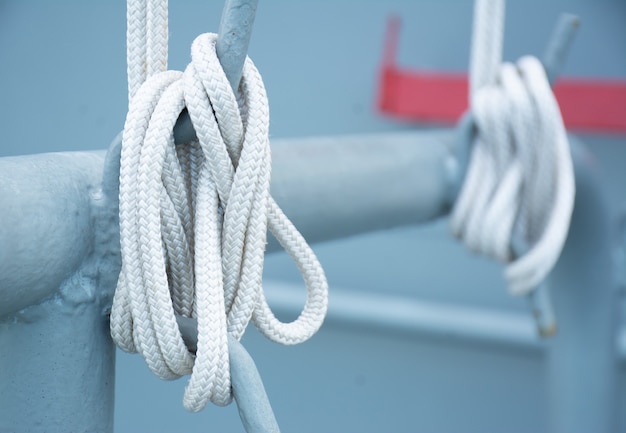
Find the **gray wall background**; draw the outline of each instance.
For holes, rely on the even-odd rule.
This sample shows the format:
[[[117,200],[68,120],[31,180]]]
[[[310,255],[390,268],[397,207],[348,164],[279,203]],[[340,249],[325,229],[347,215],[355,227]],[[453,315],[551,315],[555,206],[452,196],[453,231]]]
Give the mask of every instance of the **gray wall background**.
[[[449,342],[428,338],[328,326],[309,342],[295,347],[280,347],[262,339],[252,328],[243,340],[259,366],[283,431],[402,432],[496,432],[542,432],[547,428],[546,400],[541,353]],[[403,22],[398,60],[402,65],[451,71],[467,70],[472,8],[470,0],[334,0],[261,0],[249,52],[263,75],[271,103],[271,137],[286,137],[367,133],[430,127],[400,122],[381,116],[374,108],[386,18],[392,13],[401,15]],[[125,1],[31,0],[0,0],[0,156],[105,148],[123,126],[126,106],[125,38]],[[451,240],[444,220],[426,226],[402,228],[314,246],[329,277],[332,291],[347,289],[405,295],[424,299],[522,312],[526,312],[526,301],[508,297],[497,265],[470,254]],[[626,79],[626,0],[512,0],[508,2],[504,58],[512,60],[526,53],[541,54],[559,12],[577,13],[583,22],[563,74]],[[234,405],[224,408],[209,407],[198,415],[184,412],[181,401],[186,379],[164,383],[153,377],[141,359],[118,351],[116,417],[116,432],[242,431]],[[170,1],[170,69],[183,69],[188,61],[190,43],[198,33],[217,30],[222,1]],[[581,134],[603,167],[605,185],[617,211],[626,200],[626,139],[625,135]],[[300,281],[296,269],[282,253],[267,257],[266,280]],[[622,407],[626,378],[621,375]]]

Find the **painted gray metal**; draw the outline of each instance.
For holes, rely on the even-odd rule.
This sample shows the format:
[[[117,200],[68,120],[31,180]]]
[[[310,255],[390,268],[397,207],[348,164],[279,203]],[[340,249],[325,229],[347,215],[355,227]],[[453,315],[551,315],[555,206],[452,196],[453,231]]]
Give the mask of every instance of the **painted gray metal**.
[[[79,431],[110,430],[110,421],[105,420],[112,410],[111,375],[110,342],[99,340],[98,333],[106,319],[99,308],[109,295],[107,278],[114,278],[118,254],[110,237],[115,236],[108,205],[97,187],[104,154],[59,154],[0,160],[1,207],[0,259],[0,367],[4,373],[0,382],[0,431],[49,431],[55,428]],[[282,195],[281,204],[311,240],[322,240],[400,225],[428,221],[447,212],[457,164],[449,151],[451,132],[428,135],[415,134],[346,138],[352,150],[341,149],[345,139],[330,138],[318,140],[334,144],[335,149],[324,149],[336,158],[324,158],[314,139],[291,143],[305,145],[303,153],[275,142],[273,193]],[[577,154],[577,178],[579,194],[572,233],[566,251],[551,279],[561,330],[556,340],[550,340],[549,372],[554,431],[587,431],[583,427],[593,426],[592,431],[611,431],[614,403],[609,397],[613,391],[616,357],[612,349],[616,283],[612,280],[617,266],[610,256],[615,247],[609,238],[613,223],[607,216],[606,205],[586,155]],[[546,346],[530,335],[527,321],[496,337],[498,328],[463,325],[481,322],[485,315],[482,311],[468,311],[468,322],[450,322],[449,328],[463,340],[469,336],[510,343],[512,334],[531,345]],[[329,320],[359,320],[374,327],[396,326],[379,318],[371,322],[356,308],[349,317],[332,311]],[[426,319],[414,329],[447,329],[443,323]],[[316,185],[315,171],[330,176],[328,185]],[[43,300],[47,301],[15,314],[6,313]],[[97,394],[100,406],[88,399]],[[308,166],[305,157],[320,165]],[[378,189],[368,178],[382,183]],[[307,211],[317,221],[307,221]],[[314,199],[306,200],[306,194],[314,194]],[[350,216],[350,205],[358,206]],[[24,279],[20,272],[26,272],[30,279]]]
[[[233,395],[237,405],[240,417],[246,432],[251,433],[275,433],[280,431],[279,427],[268,398],[261,377],[251,356],[239,341],[229,336],[229,352]],[[197,320],[178,316],[177,321],[187,347],[195,353],[197,346]]]
[[[551,433],[615,432],[617,428],[617,387],[618,379],[617,320],[619,272],[624,265],[615,262],[615,223],[610,216],[608,202],[599,184],[597,169],[593,158],[580,142],[570,137],[576,176],[577,196],[569,236],[562,255],[544,287],[554,299],[556,314],[560,324],[558,332],[546,341],[548,378],[549,382]],[[333,317],[340,321],[356,322],[374,328],[392,327],[414,329],[446,335],[479,338],[486,341],[512,344],[516,342],[535,346],[541,343],[530,336],[527,324],[521,321],[499,320],[498,315],[462,309],[451,310],[437,319],[437,308],[419,307],[411,310],[404,301],[384,306],[390,299],[363,301],[354,298],[340,302],[340,312]],[[451,320],[449,324],[443,322],[442,317]]]
[[[119,251],[116,219],[100,189],[103,155],[96,153],[65,153],[0,159],[0,195],[2,228],[0,232],[0,307],[0,368],[2,375],[0,382],[0,432],[48,432],[52,431],[105,432],[113,430],[115,347],[109,334],[108,315],[119,268]]]
[[[576,201],[568,239],[560,259],[550,276],[549,283],[560,330],[548,343],[547,377],[549,382],[551,431],[556,433],[617,432],[617,411],[618,407],[617,390],[618,378],[616,340],[619,299],[618,284],[618,270],[623,269],[624,263],[616,263],[616,223],[610,215],[605,191],[599,187],[599,173],[592,157],[581,146],[573,146],[576,180]]]
[[[259,0],[225,0],[218,31],[218,39],[216,45],[216,51],[225,73],[233,89],[237,94],[243,66],[247,53]],[[177,144],[187,143],[195,139],[196,134],[186,109],[177,120],[174,130],[174,139]]]
[[[571,14],[563,14],[558,20],[542,59],[546,74],[551,85],[554,84],[566,61],[577,30],[580,24],[579,18]],[[551,297],[551,292],[545,280],[539,284],[529,295],[529,301],[539,334],[546,337],[554,335],[557,331],[558,326]],[[514,235],[513,248],[516,255],[521,256],[527,252],[530,247],[518,236]]]
[[[69,431],[112,431],[114,347],[108,335],[108,312],[120,265],[117,208],[115,151],[111,151],[106,160],[103,152],[46,154],[0,159],[0,182],[2,186],[2,220],[7,222],[1,233],[3,259],[0,263],[0,297],[2,308],[0,331],[0,365],[5,373],[0,382],[0,430],[27,432],[49,431],[52,426],[60,426]],[[273,145],[274,161],[272,192],[305,236],[314,242],[395,226],[430,220],[445,213],[449,206],[451,175],[451,135],[448,131],[425,134],[406,134],[278,142]],[[270,243],[268,250],[277,250],[277,244]],[[30,279],[19,278],[23,272],[30,274]],[[100,178],[104,172],[104,182],[100,186]]]
[[[0,381],[0,431],[45,431],[48,425],[63,425],[71,431],[92,431],[95,422],[101,431],[110,431],[113,395],[114,348],[108,337],[107,310],[119,267],[115,196],[110,196],[110,185],[98,189],[98,179],[104,165],[104,153],[48,154],[0,159],[0,184],[12,186],[3,190],[3,220],[12,222],[15,230],[3,230],[3,245],[15,246],[0,264],[0,298],[4,309],[0,329],[0,365],[12,374]],[[446,214],[453,196],[455,165],[452,158],[454,134],[448,131],[278,141],[273,143],[274,165],[272,192],[308,240],[321,241],[401,225],[425,222]],[[617,370],[615,346],[616,267],[606,203],[596,184],[595,168],[584,149],[574,145],[578,194],[571,234],[562,258],[550,279],[560,324],[559,336],[549,342],[548,367],[552,393],[554,431],[574,431],[573,427],[595,426],[594,431],[613,431],[615,413],[613,404]],[[28,292],[28,285],[19,285],[14,275],[24,269],[34,269],[35,281],[42,282],[38,293],[40,304],[25,308],[15,290]],[[64,270],[64,280],[58,283],[56,256],[78,250],[83,258]],[[42,216],[40,226],[23,223],[25,213]],[[48,237],[53,247],[44,251],[37,240]],[[107,163],[105,171],[116,165]]]

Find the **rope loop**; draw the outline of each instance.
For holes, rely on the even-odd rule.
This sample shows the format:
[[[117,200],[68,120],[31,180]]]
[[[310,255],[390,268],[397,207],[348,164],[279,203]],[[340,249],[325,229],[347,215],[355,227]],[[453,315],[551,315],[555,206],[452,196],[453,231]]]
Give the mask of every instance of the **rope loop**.
[[[451,228],[454,235],[463,240],[470,249],[508,263],[505,273],[512,294],[526,294],[534,290],[555,265],[566,240],[573,208],[575,191],[573,167],[565,130],[559,108],[542,65],[535,57],[523,57],[516,64],[500,63],[503,32],[504,0],[478,0],[476,4],[470,73],[471,108],[477,129],[466,177],[451,217]],[[530,247],[526,254],[518,258],[514,246],[521,243]]]
[[[218,405],[226,405],[232,400],[228,352],[228,334],[239,341],[251,319],[267,338],[285,344],[295,344],[309,339],[321,326],[327,309],[328,286],[321,265],[306,242],[269,195],[271,164],[269,137],[269,111],[267,97],[260,74],[249,58],[245,60],[238,98],[234,93],[219,62],[215,49],[217,35],[208,33],[197,37],[191,47],[191,62],[183,72],[165,71],[151,74],[136,90],[129,84],[129,110],[124,128],[120,168],[120,222],[122,265],[111,313],[111,334],[124,351],[141,353],[150,369],[163,380],[192,374],[182,402],[188,410],[199,411],[210,401]],[[293,323],[280,323],[271,312],[262,289],[263,264],[268,226],[296,262],[303,275],[307,290],[307,300],[302,313]],[[198,319],[198,350],[192,355],[186,348],[176,322],[176,315]],[[197,141],[175,146],[173,134],[174,124],[185,108],[188,112],[197,134]],[[129,72],[145,70],[130,63],[137,60],[129,58]],[[138,50],[129,48],[129,57]]]

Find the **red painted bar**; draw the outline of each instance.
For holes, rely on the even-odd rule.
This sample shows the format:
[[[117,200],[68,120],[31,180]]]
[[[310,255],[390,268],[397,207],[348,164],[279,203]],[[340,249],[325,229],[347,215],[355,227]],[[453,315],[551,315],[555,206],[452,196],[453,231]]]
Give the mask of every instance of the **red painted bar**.
[[[401,119],[422,122],[429,122],[441,124],[451,124],[457,122],[461,115],[468,108],[468,79],[466,74],[404,68],[397,65],[395,59],[397,50],[400,20],[396,17],[390,19],[387,29],[379,86],[378,108],[384,114]],[[590,78],[571,78],[563,77],[556,82],[555,93],[566,126],[570,129],[604,132],[626,133],[626,80]]]

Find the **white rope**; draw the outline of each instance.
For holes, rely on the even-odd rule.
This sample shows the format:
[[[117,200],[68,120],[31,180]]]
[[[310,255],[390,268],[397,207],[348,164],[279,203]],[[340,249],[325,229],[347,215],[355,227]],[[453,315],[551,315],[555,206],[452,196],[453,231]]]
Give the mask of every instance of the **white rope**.
[[[183,401],[185,408],[194,411],[202,410],[209,400],[221,406],[232,400],[228,356],[227,333],[240,340],[250,320],[269,339],[284,344],[300,343],[311,337],[321,326],[327,309],[327,283],[321,266],[310,247],[269,195],[271,157],[268,137],[269,113],[267,98],[260,75],[250,59],[245,61],[238,102],[220,65],[215,50],[216,34],[201,34],[192,44],[192,60],[184,72],[165,71],[167,51],[167,3],[161,0],[128,1],[128,36],[129,110],[124,128],[120,173],[120,221],[122,266],[111,314],[111,334],[124,351],[141,353],[150,369],[162,379],[172,379],[191,373]],[[299,266],[307,288],[307,299],[301,315],[292,323],[281,323],[273,315],[261,288],[267,226]],[[176,146],[173,137],[173,125],[186,106],[199,141]],[[197,351],[194,356],[186,348],[176,322],[176,315],[196,318],[198,323]]]
[[[470,100],[477,131],[466,177],[451,217],[451,231],[466,243],[470,249],[509,263],[505,273],[512,294],[525,294],[531,291],[546,277],[557,261],[567,237],[574,201],[575,190],[573,168],[565,130],[559,109],[542,65],[535,57],[523,57],[515,65],[508,63],[500,65],[503,39],[504,0],[476,0],[470,65]],[[512,251],[512,243],[528,245],[530,251],[518,258]]]

